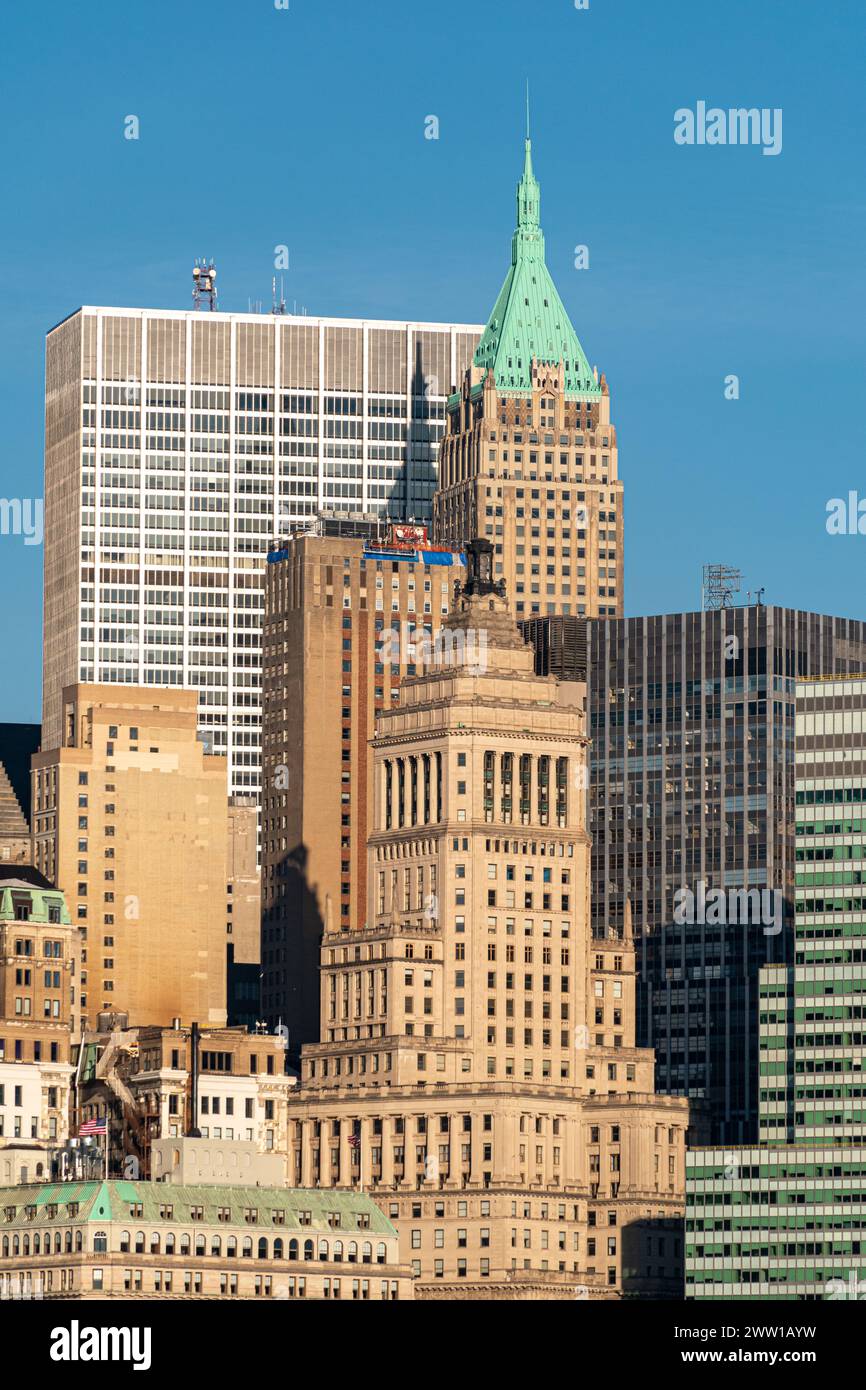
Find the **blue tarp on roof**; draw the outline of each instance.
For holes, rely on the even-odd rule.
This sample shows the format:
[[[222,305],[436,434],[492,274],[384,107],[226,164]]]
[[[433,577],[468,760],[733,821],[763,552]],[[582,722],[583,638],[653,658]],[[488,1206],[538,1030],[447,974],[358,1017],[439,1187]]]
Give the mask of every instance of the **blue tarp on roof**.
[[[428,565],[440,565],[451,566],[458,563],[465,566],[465,556],[461,553],[457,553],[438,551],[420,551],[418,553],[421,561]]]

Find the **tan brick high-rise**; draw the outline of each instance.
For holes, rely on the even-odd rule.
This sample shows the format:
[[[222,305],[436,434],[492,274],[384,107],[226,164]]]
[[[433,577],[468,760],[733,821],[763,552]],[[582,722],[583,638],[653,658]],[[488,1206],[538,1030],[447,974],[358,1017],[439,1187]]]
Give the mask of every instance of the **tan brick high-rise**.
[[[545,263],[544,238],[539,223],[539,187],[532,170],[530,143],[527,139],[524,172],[517,191],[518,221],[512,243],[512,264],[466,375],[447,403],[446,430],[440,446],[438,490],[434,496],[434,533],[438,542],[460,550],[473,536],[485,537],[494,547],[494,577],[504,579],[517,619],[550,615],[621,616],[623,611],[623,488],[618,476],[616,431],[610,420],[610,398],[606,379],[591,368]]]
[[[412,1261],[423,1297],[605,1296],[677,1294],[681,1252],[675,1222],[683,1207],[686,1101],[653,1095],[653,1053],[634,1048],[634,955],[630,937],[593,942],[589,929],[589,842],[585,819],[586,755],[585,686],[539,677],[491,572],[490,548],[483,541],[469,549],[467,582],[424,671],[402,681],[400,704],[379,714],[374,745],[375,818],[369,839],[367,928],[326,934],[322,943],[321,1043],[304,1049],[300,1094],[290,1105],[293,1180],[310,1186],[364,1186],[396,1223],[401,1234],[401,1258]]]
[[[263,1014],[271,1026],[287,1026],[290,1058],[298,1060],[301,1044],[319,1039],[319,959],[322,931],[355,931],[365,926],[367,905],[367,843],[373,808],[370,744],[377,716],[397,699],[400,677],[415,670],[427,634],[433,636],[451,606],[455,576],[463,574],[461,556],[425,548],[425,528],[380,526],[375,520],[331,518],[320,518],[311,534],[293,534],[271,551],[267,571],[263,669],[262,936]]]
[[[130,1024],[170,1024],[173,1018],[218,1027],[226,1022],[227,783],[225,758],[208,756],[196,732],[197,692],[126,686],[77,685],[63,689],[63,744],[33,757],[34,860],[37,867],[64,890],[72,918],[83,934],[80,1013],[92,1027],[100,1010],[126,1013]]]

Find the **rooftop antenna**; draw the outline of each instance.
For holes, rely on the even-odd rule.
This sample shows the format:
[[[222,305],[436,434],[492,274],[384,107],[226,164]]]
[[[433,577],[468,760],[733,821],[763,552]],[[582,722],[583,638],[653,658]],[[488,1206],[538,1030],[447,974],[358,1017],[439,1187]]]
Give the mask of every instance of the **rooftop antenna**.
[[[527,76],[526,83],[526,138],[528,142],[530,138],[530,105],[529,84],[529,80]]]
[[[216,269],[212,258],[202,258],[195,261],[193,271],[193,289],[192,293],[195,311],[202,310],[204,300],[208,309],[212,311],[217,309]]]
[[[280,298],[277,302],[276,289],[276,276],[272,277],[272,313],[282,315],[286,313],[286,304],[283,287],[283,278],[281,275],[280,286]]]
[[[733,607],[733,596],[740,592],[742,576],[740,570],[724,565],[717,564],[703,566],[702,597],[702,611]]]

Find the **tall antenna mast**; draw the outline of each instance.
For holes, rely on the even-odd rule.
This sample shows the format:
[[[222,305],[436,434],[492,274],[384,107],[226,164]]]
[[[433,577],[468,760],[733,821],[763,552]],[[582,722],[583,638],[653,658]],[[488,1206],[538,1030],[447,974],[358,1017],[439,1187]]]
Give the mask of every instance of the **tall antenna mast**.
[[[526,139],[530,140],[530,108],[529,85],[529,80],[527,76],[526,83]]]
[[[212,311],[217,308],[216,269],[212,259],[203,258],[195,261],[193,271],[193,289],[192,293],[195,311],[201,310],[204,300],[207,304],[207,308]]]
[[[718,564],[703,566],[702,593],[702,610],[706,611],[731,607],[734,596],[740,592],[742,576],[740,570],[727,566]]]

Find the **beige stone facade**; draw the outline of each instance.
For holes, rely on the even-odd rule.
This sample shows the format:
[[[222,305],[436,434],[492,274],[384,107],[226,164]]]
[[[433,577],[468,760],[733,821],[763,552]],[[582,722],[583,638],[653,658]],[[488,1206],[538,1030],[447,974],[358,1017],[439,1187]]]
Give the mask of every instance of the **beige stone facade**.
[[[378,715],[374,745],[374,814],[369,839],[367,928],[347,933],[327,931],[322,944],[321,1043],[304,1049],[300,1092],[290,1107],[292,1180],[307,1185],[364,1187],[399,1226],[402,1257],[411,1262],[423,1297],[567,1297],[676,1296],[679,1292],[687,1101],[653,1094],[653,1053],[634,1047],[634,949],[628,936],[592,941],[589,926],[585,687],[538,676],[497,585],[486,575],[482,547],[449,625],[455,656],[402,681],[400,703]]]
[[[173,1018],[219,1027],[226,1022],[225,917],[228,843],[226,766],[224,758],[208,756],[196,733],[196,692],[119,686],[78,685],[63,690],[63,745],[40,752],[33,759],[34,858],[36,865],[65,891],[72,918],[84,937],[80,1003],[83,1017],[92,1025],[101,1010],[124,1012],[131,1024],[170,1023]]]
[[[226,914],[226,945],[233,947],[234,960],[241,963],[260,963],[260,876],[257,859],[258,829],[258,800],[252,797],[230,797],[228,805],[228,872]]]
[[[579,400],[561,390],[562,369],[534,364],[530,392],[506,392],[498,388],[492,370],[469,367],[458,397],[449,403],[446,431],[440,446],[439,483],[434,499],[434,533],[439,543],[461,550],[475,535],[488,539],[494,546],[494,577],[504,580],[517,620],[550,615],[623,616],[623,486],[618,477],[616,429],[610,420],[610,396],[603,376],[600,396]]]

